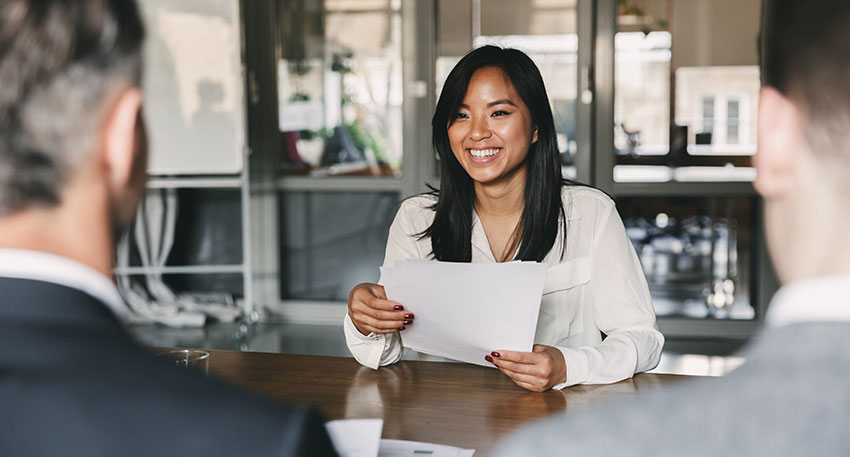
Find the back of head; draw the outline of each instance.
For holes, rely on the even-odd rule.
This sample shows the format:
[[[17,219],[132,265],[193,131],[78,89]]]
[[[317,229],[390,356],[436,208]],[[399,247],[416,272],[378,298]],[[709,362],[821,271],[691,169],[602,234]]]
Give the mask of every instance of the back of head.
[[[843,161],[837,169],[846,169],[850,164],[850,128],[850,3],[846,0],[818,0],[809,2],[796,0],[764,0],[762,26],[762,74],[764,84],[775,88],[792,101],[801,109],[805,122],[806,138],[814,154],[827,161]]]
[[[0,217],[29,208],[54,206],[59,203],[62,188],[97,145],[99,127],[111,95],[122,88],[139,85],[141,77],[141,48],[145,31],[133,0],[0,0]]]

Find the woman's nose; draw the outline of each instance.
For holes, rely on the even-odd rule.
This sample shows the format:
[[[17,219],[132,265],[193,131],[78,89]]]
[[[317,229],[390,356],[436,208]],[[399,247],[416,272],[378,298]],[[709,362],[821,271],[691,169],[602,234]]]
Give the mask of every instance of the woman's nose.
[[[490,136],[491,132],[489,128],[489,124],[486,117],[473,117],[470,127],[469,138],[473,140],[479,140],[487,138]]]

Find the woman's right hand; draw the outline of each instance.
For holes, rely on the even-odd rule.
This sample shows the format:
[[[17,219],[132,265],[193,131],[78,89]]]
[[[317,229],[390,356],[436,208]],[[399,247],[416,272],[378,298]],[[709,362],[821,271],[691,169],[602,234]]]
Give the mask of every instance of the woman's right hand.
[[[370,333],[381,334],[392,333],[403,330],[413,322],[414,314],[404,310],[403,305],[388,300],[383,286],[370,283],[363,283],[354,287],[348,297],[348,314],[355,326],[361,334],[366,335]]]

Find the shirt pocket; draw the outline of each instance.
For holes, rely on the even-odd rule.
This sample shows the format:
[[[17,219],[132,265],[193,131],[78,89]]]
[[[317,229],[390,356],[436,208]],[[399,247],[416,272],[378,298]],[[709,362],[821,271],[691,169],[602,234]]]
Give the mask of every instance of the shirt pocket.
[[[590,259],[585,257],[567,261],[549,268],[545,279],[538,321],[536,343],[551,345],[555,345],[572,335],[583,331],[584,326],[582,320],[584,314],[583,307],[586,292],[581,286],[590,282],[591,276]]]
[[[570,260],[549,268],[547,274],[544,284],[543,291],[543,296],[556,292],[566,290],[588,283],[591,278],[591,270],[590,263],[588,258],[577,258],[579,259]]]

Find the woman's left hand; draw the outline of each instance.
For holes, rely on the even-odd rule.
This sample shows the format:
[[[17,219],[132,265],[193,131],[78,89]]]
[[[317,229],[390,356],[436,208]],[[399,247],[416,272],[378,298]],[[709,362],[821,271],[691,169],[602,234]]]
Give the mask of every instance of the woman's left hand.
[[[501,351],[494,351],[489,355],[485,356],[486,360],[494,364],[503,373],[512,379],[515,384],[529,391],[542,392],[566,381],[566,368],[563,354],[560,350],[554,347],[542,345],[533,345],[533,352]]]

